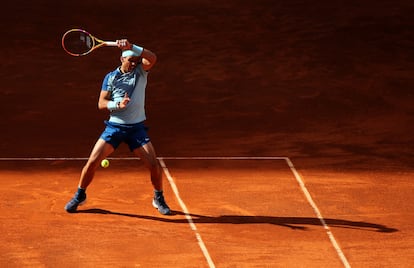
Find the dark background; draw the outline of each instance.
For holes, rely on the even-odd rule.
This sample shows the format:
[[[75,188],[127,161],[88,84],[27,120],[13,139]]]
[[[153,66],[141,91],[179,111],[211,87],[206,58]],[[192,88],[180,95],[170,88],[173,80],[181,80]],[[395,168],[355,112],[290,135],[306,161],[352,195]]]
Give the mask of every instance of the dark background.
[[[147,89],[147,115],[150,134],[159,156],[289,156],[301,165],[350,169],[413,169],[414,119],[414,1],[308,1],[304,0],[274,1],[209,1],[205,0],[143,1],[27,1],[17,0],[2,3],[0,56],[2,60],[1,69],[0,112],[2,116],[0,138],[0,157],[87,157],[102,128],[107,113],[97,110],[97,101],[103,77],[119,64],[119,50],[115,48],[102,48],[85,57],[71,57],[61,49],[61,35],[70,28],[83,28],[104,40],[128,39],[155,52],[159,61],[151,72]],[[124,145],[114,156],[130,155]]]

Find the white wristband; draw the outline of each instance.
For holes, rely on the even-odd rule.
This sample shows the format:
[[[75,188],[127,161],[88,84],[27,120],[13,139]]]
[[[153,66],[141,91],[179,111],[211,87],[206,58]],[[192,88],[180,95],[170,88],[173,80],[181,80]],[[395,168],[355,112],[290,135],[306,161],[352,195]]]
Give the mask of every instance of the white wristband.
[[[113,111],[117,110],[121,107],[119,105],[120,103],[121,102],[110,101],[107,104],[107,109],[112,112]]]
[[[138,45],[133,45],[132,48],[133,51],[139,55],[137,56],[141,56],[141,55],[143,51],[143,47],[137,46]]]

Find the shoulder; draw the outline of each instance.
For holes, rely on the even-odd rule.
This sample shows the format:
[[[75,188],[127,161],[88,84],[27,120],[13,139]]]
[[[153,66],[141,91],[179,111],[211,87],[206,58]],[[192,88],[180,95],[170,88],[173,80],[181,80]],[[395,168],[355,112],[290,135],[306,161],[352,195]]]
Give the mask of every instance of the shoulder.
[[[116,69],[106,74],[103,80],[102,89],[103,90],[108,90],[108,88],[116,76],[116,75],[120,73],[119,68]]]
[[[106,74],[105,79],[109,79],[110,78],[112,79],[117,76],[121,74],[121,70],[120,72],[119,68],[116,68],[116,69]]]
[[[116,68],[116,69],[107,73],[105,77],[110,77],[118,75],[116,74],[121,74],[120,69],[119,71],[119,67]]]

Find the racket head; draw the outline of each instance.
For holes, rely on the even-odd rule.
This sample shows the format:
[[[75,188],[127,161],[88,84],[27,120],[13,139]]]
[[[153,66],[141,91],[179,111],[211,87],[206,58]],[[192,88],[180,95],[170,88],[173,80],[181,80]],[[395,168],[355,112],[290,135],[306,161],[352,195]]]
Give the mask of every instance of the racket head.
[[[103,45],[102,41],[96,39],[93,35],[86,31],[82,29],[73,29],[66,31],[62,38],[62,46],[65,51],[69,54],[73,56],[82,56],[87,54],[99,46]]]

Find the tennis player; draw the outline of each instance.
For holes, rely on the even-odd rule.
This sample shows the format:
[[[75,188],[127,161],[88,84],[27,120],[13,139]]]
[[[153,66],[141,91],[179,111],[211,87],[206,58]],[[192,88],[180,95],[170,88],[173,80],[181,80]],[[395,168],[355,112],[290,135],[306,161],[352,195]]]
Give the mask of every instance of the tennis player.
[[[95,172],[102,160],[106,158],[117,149],[118,146],[123,142],[127,144],[132,152],[141,159],[150,172],[151,181],[154,189],[153,205],[161,214],[166,215],[171,213],[169,206],[166,203],[163,194],[163,178],[161,166],[157,159],[154,148],[147,133],[147,129],[144,123],[146,119],[144,106],[148,72],[156,62],[156,55],[151,51],[136,45],[131,44],[127,39],[117,40],[117,45],[121,49],[120,66],[105,76],[99,98],[98,107],[101,110],[108,110],[110,114],[109,119],[105,121],[106,127],[94,146],[87,162],[83,168],[81,173],[77,191],[74,196],[65,206],[66,211],[72,213],[77,211],[78,206],[85,202],[86,198],[86,190],[94,178]]]

